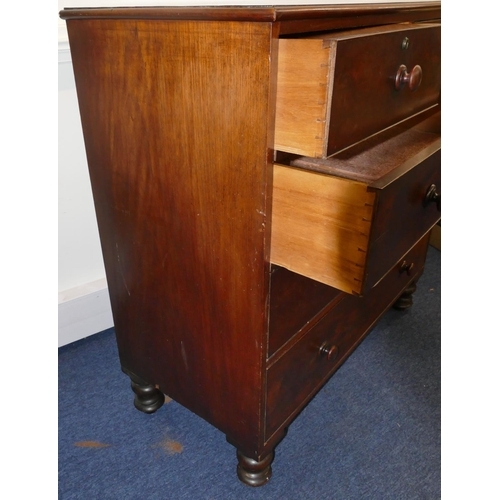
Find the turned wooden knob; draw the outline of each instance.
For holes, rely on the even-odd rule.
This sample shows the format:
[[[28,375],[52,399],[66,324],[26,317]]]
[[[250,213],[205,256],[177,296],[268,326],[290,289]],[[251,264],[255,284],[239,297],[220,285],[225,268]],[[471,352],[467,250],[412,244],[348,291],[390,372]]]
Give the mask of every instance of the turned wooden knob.
[[[431,203],[435,202],[438,210],[439,212],[441,208],[441,196],[439,192],[438,194],[437,187],[435,184],[431,184],[428,189],[425,196],[424,201],[424,205],[427,205]]]
[[[412,270],[414,266],[414,263],[412,262],[408,262],[405,260],[401,263],[400,270],[399,270],[401,274],[405,272],[408,274],[406,275],[410,275]]]
[[[396,90],[401,90],[404,86],[408,84],[409,89],[412,91],[416,90],[420,86],[422,79],[422,68],[418,65],[414,66],[409,74],[405,65],[400,65],[396,74],[395,81],[395,86]]]
[[[335,345],[330,345],[326,343],[324,343],[320,348],[320,353],[322,356],[326,356],[329,361],[332,361],[337,357],[338,353],[338,347]]]

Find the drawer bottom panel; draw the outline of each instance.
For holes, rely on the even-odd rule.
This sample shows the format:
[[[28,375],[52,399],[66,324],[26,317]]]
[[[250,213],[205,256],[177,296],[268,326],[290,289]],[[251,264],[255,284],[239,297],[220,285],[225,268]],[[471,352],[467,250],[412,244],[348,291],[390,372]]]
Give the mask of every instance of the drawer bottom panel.
[[[345,360],[371,329],[379,318],[401,294],[407,285],[420,274],[424,264],[428,245],[429,235],[427,234],[408,252],[378,285],[362,298],[346,294],[324,318],[303,336],[285,352],[278,352],[269,362],[267,373],[266,430],[266,440],[270,439],[274,433],[290,422]],[[402,271],[402,265],[412,264],[410,272]]]

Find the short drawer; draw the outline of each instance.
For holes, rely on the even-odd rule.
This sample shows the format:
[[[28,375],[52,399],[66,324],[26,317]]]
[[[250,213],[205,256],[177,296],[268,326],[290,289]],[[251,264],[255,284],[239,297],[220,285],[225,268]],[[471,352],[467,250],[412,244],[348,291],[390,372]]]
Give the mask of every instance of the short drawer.
[[[302,168],[274,164],[271,252],[271,262],[297,273],[351,294],[363,295],[374,286],[415,243],[440,220],[440,136],[411,129],[369,150],[374,154],[367,159],[367,151],[360,147],[360,159],[356,154],[344,161],[341,157],[315,162],[307,158],[294,162]],[[377,178],[363,177],[356,168],[357,159],[376,170],[377,164],[369,158],[381,157],[382,175]],[[383,171],[392,161],[397,165],[393,170]],[[395,143],[400,145],[402,158]],[[393,153],[382,154],[386,150]]]
[[[440,24],[404,24],[327,34],[320,37],[279,39],[275,141],[275,150],[313,157],[324,158],[402,120],[437,104],[440,98]]]
[[[429,238],[426,234],[394,267],[378,286],[374,288],[363,298],[345,294],[326,316],[284,353],[279,352],[270,361],[267,376],[266,433],[268,439],[281,427],[288,424],[293,417],[300,411],[355,348],[389,306],[398,298],[410,281],[414,279],[422,270],[425,260]]]

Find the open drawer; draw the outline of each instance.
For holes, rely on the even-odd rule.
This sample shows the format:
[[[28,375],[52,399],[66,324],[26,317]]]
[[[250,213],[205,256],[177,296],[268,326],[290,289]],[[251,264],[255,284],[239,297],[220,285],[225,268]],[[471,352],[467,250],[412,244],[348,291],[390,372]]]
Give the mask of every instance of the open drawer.
[[[441,69],[440,46],[440,24],[423,23],[393,25],[279,40],[275,140],[275,149],[309,157],[325,158],[413,115],[436,105],[440,98],[440,73]]]
[[[272,263],[331,286],[350,294],[363,295],[378,282],[413,245],[440,220],[440,135],[436,131],[440,118],[439,113],[407,129],[402,126],[396,127],[326,160],[300,158],[287,165],[274,164],[271,258]]]

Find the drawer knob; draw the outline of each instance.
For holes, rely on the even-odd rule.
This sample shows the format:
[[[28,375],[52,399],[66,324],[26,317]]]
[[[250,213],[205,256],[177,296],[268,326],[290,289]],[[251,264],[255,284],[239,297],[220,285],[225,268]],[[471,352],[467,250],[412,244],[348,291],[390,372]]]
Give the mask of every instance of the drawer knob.
[[[428,205],[431,203],[435,202],[438,210],[439,212],[441,209],[441,196],[439,192],[438,194],[437,187],[435,184],[431,184],[428,189],[425,196],[424,201],[424,206]]]
[[[414,266],[414,263],[412,262],[407,262],[405,259],[401,264],[399,272],[401,273],[401,274],[405,272],[409,277],[411,274],[411,272]]]
[[[334,361],[338,354],[338,347],[335,345],[332,346],[325,343],[320,347],[320,351],[319,351],[322,356],[326,356],[329,361]]]
[[[401,65],[398,69],[395,79],[395,86],[396,90],[401,90],[407,83],[410,90],[413,91],[417,89],[420,85],[422,80],[422,68],[418,65],[414,66],[409,74],[405,65]]]

